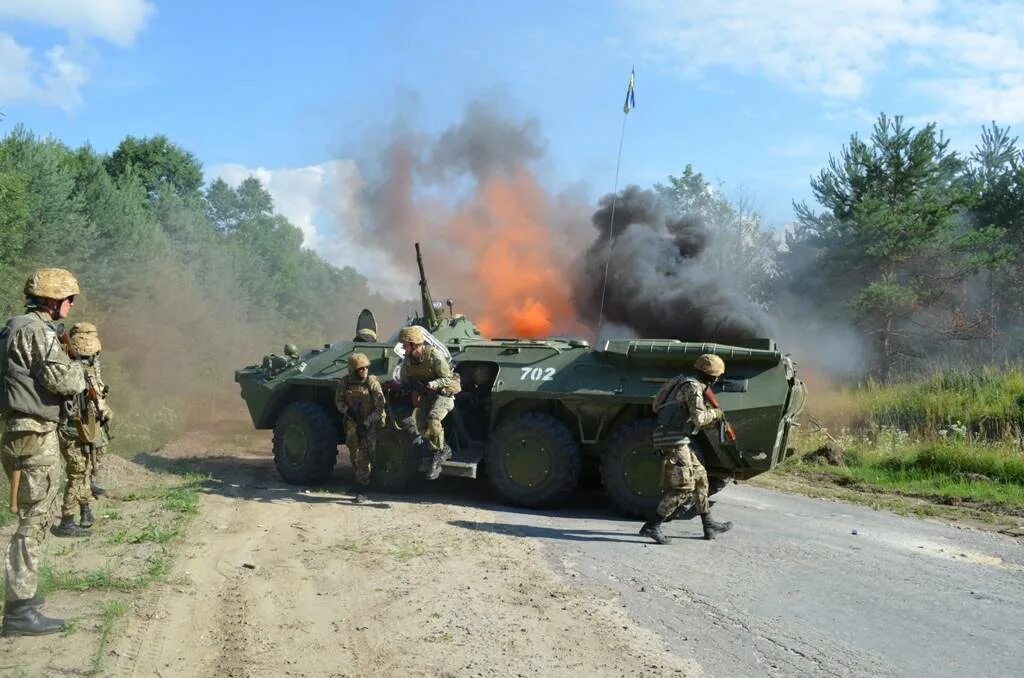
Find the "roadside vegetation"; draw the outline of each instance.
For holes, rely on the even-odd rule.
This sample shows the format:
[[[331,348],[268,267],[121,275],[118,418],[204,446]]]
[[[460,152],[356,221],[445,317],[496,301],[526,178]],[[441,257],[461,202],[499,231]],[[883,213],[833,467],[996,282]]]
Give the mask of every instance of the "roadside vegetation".
[[[804,428],[796,439],[797,455],[781,466],[778,473],[868,494],[883,493],[924,500],[913,504],[915,512],[935,513],[934,506],[965,508],[997,522],[1010,517],[1024,517],[1024,450],[1022,446],[1022,417],[1024,413],[1024,367],[1010,366],[1004,369],[986,368],[971,372],[946,369],[916,381],[883,385],[872,381],[860,387],[825,393],[816,406],[813,399]]]
[[[119,621],[133,605],[144,605],[146,593],[153,585],[167,581],[168,573],[181,536],[198,510],[198,499],[205,477],[192,473],[154,473],[120,460],[110,460],[118,482],[105,497],[93,505],[97,520],[90,537],[81,539],[48,538],[38,593],[53,600],[68,620],[66,635],[74,635],[78,645],[89,647],[87,671],[90,675],[104,675],[110,642],[117,632]]]

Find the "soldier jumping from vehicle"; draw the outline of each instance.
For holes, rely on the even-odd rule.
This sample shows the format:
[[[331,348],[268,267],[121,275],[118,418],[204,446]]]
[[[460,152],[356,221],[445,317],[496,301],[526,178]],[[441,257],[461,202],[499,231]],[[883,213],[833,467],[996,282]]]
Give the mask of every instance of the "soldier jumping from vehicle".
[[[369,373],[370,360],[364,353],[353,353],[348,360],[348,374],[338,380],[335,398],[336,409],[345,417],[345,441],[355,473],[355,481],[360,488],[355,503],[364,503],[367,499],[363,491],[370,484],[372,467],[376,455],[377,429],[383,426],[386,420],[386,403],[382,388],[377,378]]]
[[[653,444],[663,454],[662,471],[662,496],[657,509],[657,519],[646,522],[639,531],[640,535],[649,537],[659,544],[667,544],[671,541],[662,531],[662,525],[687,507],[694,506],[702,519],[704,539],[710,540],[732,528],[732,522],[719,523],[712,519],[708,499],[708,479],[706,471],[690,444],[691,437],[697,434],[700,429],[709,428],[724,420],[724,411],[710,405],[705,393],[725,372],[725,362],[717,355],[705,354],[698,357],[694,365],[696,377],[681,375],[667,382],[655,397],[654,410],[658,417],[653,436]]]
[[[100,457],[109,441],[106,427],[112,416],[106,398],[107,388],[102,381],[99,359],[101,347],[96,326],[87,322],[75,323],[70,332],[68,351],[71,357],[82,365],[87,387],[86,391],[66,401],[66,419],[58,431],[67,475],[60,524],[53,530],[55,535],[69,537],[87,536],[94,522],[91,506],[92,498],[104,495],[105,491],[95,483]],[[75,525],[75,513],[80,512],[80,523]]]
[[[429,444],[432,454],[431,465],[427,478],[431,480],[437,479],[441,472],[442,462],[451,457],[451,449],[446,445],[442,421],[455,406],[454,397],[461,389],[459,380],[444,355],[434,347],[425,343],[426,338],[424,328],[415,325],[402,328],[399,337],[406,355],[400,367],[399,379],[402,385],[414,392],[416,428],[421,438]]]
[[[49,530],[60,484],[60,455],[57,429],[61,418],[62,400],[85,391],[86,383],[81,365],[71,360],[62,348],[54,322],[67,317],[80,290],[78,282],[69,271],[57,268],[37,270],[25,283],[26,313],[10,319],[0,333],[0,369],[3,377],[0,392],[0,411],[6,416],[6,425],[0,445],[0,458],[11,482],[11,509],[18,514],[18,526],[11,538],[5,560],[5,603],[2,632],[3,636],[40,635],[58,632],[64,629],[64,621],[43,616],[40,610],[43,600],[37,593],[43,543]]]

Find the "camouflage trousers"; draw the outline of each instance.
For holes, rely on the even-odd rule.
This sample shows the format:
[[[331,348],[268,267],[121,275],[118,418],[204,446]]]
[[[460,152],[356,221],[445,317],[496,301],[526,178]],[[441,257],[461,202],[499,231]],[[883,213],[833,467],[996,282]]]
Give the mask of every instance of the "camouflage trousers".
[[[99,470],[104,452],[106,448],[106,443],[105,445],[94,447],[90,468],[90,484],[96,484],[99,474]]]
[[[662,496],[657,509],[659,516],[664,519],[669,517],[679,508],[685,504],[692,504],[700,515],[709,511],[708,496],[708,477],[705,469],[688,444],[682,444],[668,450],[663,450],[662,481]]]
[[[94,500],[91,491],[91,479],[95,448],[81,443],[76,440],[66,440],[62,435],[60,439],[62,456],[64,460],[66,471],[66,482],[61,509],[62,518],[76,515],[79,509],[86,507]]]
[[[15,467],[20,467],[21,473],[18,497],[18,526],[10,541],[5,560],[5,601],[31,599],[36,593],[42,556],[42,547],[52,522],[53,511],[58,498],[62,470],[60,460],[57,431],[42,433],[21,431],[6,431],[0,443],[0,459],[9,479]]]
[[[372,464],[376,456],[377,434],[377,429],[374,424],[367,427],[358,426],[355,421],[346,416],[345,423],[345,442],[350,454],[350,460],[354,470],[356,482],[361,485],[370,485]]]
[[[434,450],[443,450],[445,442],[442,421],[454,408],[455,400],[452,396],[437,395],[430,398],[424,398],[415,409],[415,419],[418,433],[426,440]]]

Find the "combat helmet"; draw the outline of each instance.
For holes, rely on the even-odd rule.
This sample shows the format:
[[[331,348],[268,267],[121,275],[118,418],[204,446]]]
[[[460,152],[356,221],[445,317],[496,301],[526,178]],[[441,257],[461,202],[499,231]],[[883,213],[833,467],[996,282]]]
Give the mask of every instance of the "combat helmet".
[[[377,334],[373,329],[369,328],[363,328],[359,329],[356,335],[356,340],[366,342],[377,342]]]
[[[725,363],[720,357],[714,354],[702,354],[696,360],[694,364],[694,369],[715,378],[720,377],[725,371]]]
[[[102,349],[98,334],[97,328],[94,324],[87,322],[78,322],[73,325],[69,333],[72,346],[79,355],[86,356],[93,356],[99,353]]]
[[[365,354],[356,352],[352,354],[348,359],[348,367],[349,373],[354,375],[359,368],[365,367],[369,367],[370,363],[369,359]]]
[[[299,352],[298,348],[295,344],[289,343],[284,345],[283,350],[286,357],[293,358],[299,358]]]
[[[59,268],[43,268],[34,272],[27,280],[24,287],[24,296],[56,300],[62,300],[80,293],[79,283],[75,277],[70,271]]]
[[[425,339],[424,330],[420,327],[416,325],[401,328],[399,335],[399,340],[404,343],[420,344],[424,343]]]

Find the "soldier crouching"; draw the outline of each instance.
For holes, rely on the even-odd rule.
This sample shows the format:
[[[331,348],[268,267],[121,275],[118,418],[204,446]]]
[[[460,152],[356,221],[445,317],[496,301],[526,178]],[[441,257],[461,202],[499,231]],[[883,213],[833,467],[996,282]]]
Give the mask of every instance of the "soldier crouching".
[[[345,441],[355,473],[355,481],[360,488],[368,487],[371,480],[372,464],[376,454],[377,429],[384,425],[386,416],[385,400],[382,388],[377,378],[369,373],[370,360],[364,353],[353,353],[348,360],[348,375],[338,380],[335,398],[336,407],[345,419]],[[366,496],[361,490],[356,497],[356,503],[366,502]]]
[[[709,540],[732,528],[732,522],[719,523],[712,519],[708,498],[708,478],[705,468],[690,446],[690,438],[701,429],[712,427],[725,419],[722,410],[710,406],[705,397],[705,391],[712,386],[725,371],[724,361],[716,355],[705,354],[698,357],[694,365],[696,377],[677,377],[665,384],[655,398],[654,409],[658,417],[653,437],[653,445],[662,452],[662,496],[657,509],[657,519],[645,523],[638,534],[652,538],[657,544],[667,544],[671,541],[662,531],[662,525],[690,506],[695,507],[702,520],[704,538]]]

